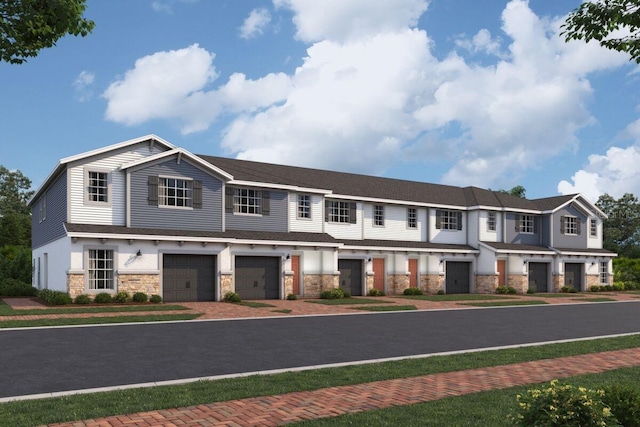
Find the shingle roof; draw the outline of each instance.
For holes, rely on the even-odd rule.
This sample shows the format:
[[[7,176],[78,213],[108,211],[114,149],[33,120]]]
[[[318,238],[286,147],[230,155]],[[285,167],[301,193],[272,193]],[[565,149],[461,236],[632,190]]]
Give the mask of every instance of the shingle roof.
[[[398,241],[380,240],[367,239],[363,240],[339,240],[346,246],[352,246],[361,247],[365,246],[378,247],[388,247],[411,248],[422,249],[443,250],[477,251],[478,250],[468,245],[450,244],[440,244],[427,242],[409,241]]]
[[[570,195],[565,195],[536,199],[532,200],[539,206],[539,209],[545,211],[554,209],[560,206],[574,198],[577,194],[572,194]]]
[[[523,252],[521,251],[536,252],[546,252],[552,254],[555,252],[549,247],[535,245],[517,244],[511,243],[493,242],[489,242],[483,241],[482,243],[493,248],[497,250],[516,251]]]
[[[566,252],[567,253],[574,253],[597,254],[606,254],[617,255],[616,253],[605,249],[587,248],[582,248],[578,249],[574,248],[553,248],[556,250],[561,252],[562,253]]]

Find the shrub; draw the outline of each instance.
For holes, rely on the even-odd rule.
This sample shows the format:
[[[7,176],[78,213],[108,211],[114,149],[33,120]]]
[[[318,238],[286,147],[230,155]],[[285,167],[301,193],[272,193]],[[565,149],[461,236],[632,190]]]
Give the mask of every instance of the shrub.
[[[162,301],[162,297],[159,295],[152,295],[149,299],[150,302],[156,304],[161,303]]]
[[[88,295],[84,294],[77,295],[74,301],[75,304],[90,304],[92,301],[90,297]]]
[[[567,286],[562,286],[560,290],[561,293],[577,293],[577,291],[575,288]]]
[[[241,302],[241,298],[240,297],[237,293],[230,291],[224,294],[223,300],[224,302],[228,302],[232,303]]]
[[[506,294],[507,292],[507,287],[505,286],[498,286],[495,291],[496,294]]]
[[[581,427],[615,425],[616,421],[609,407],[604,404],[602,400],[604,394],[604,390],[593,390],[582,387],[575,387],[568,384],[560,385],[557,380],[553,380],[548,386],[541,389],[529,389],[526,395],[517,395],[518,407],[516,414],[510,417],[514,424],[520,426],[577,426]]]
[[[535,294],[535,290],[533,288],[529,288],[527,291],[527,294]]]
[[[292,293],[291,293],[287,295],[287,300],[297,300],[297,295],[296,295]]]
[[[147,294],[142,292],[135,292],[132,298],[133,303],[134,302],[139,303],[143,303],[147,302],[148,298]]]
[[[505,293],[510,294],[516,294],[517,292],[515,288],[511,287],[507,287],[507,292]]]
[[[445,295],[445,291],[442,289],[441,289],[437,291],[437,295]]]
[[[379,296],[385,296],[385,292],[374,288],[368,291],[367,295],[370,296],[374,297]]]
[[[341,299],[346,297],[345,292],[340,288],[334,288],[334,289],[323,291],[320,296],[321,299]]]
[[[351,298],[351,296],[352,296],[350,292],[347,291],[343,291],[343,297],[346,298]]]
[[[112,298],[111,294],[104,292],[100,293],[98,293],[94,298],[94,302],[100,304],[102,304],[111,303],[113,299]]]
[[[72,299],[68,294],[64,292],[51,290],[47,289],[43,289],[38,292],[38,297],[50,304],[55,305],[63,305],[72,303]]]
[[[624,289],[627,290],[634,290],[639,289],[637,283],[631,281],[628,281],[624,282]]]
[[[625,284],[621,282],[616,282],[612,285],[612,289],[615,291],[624,291],[625,289]]]
[[[129,302],[131,301],[131,297],[128,293],[123,291],[124,292],[118,292],[113,298],[113,302],[120,303],[124,303]]]
[[[621,425],[627,427],[640,427],[640,391],[636,388],[628,386],[613,385],[604,388],[604,395],[602,399],[604,403],[610,408],[612,413]]]
[[[19,296],[35,296],[38,294],[38,290],[27,283],[25,283],[21,280],[12,278],[7,278],[0,280],[0,296],[12,297]]]
[[[598,285],[594,285],[589,288],[589,290],[592,292],[599,292],[601,289],[602,288]]]
[[[423,295],[423,291],[419,288],[410,288],[412,287],[408,288],[403,291],[403,295]]]
[[[613,287],[610,285],[604,285],[606,286],[601,286],[601,291],[613,291]]]

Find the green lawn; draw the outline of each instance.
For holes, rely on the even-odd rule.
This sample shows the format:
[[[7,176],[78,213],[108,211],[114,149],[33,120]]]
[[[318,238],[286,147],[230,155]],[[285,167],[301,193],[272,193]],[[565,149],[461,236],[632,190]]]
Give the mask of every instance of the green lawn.
[[[161,311],[184,310],[188,310],[188,308],[183,306],[177,305],[154,304],[142,305],[120,305],[114,303],[102,306],[96,306],[84,307],[80,305],[71,306],[62,306],[58,308],[26,309],[14,309],[0,299],[0,316],[33,315],[62,314],[108,313],[117,312],[146,312]]]
[[[46,319],[24,320],[18,320],[0,321],[0,329],[5,328],[38,327],[45,326],[81,325],[90,324],[102,324],[123,323],[146,322],[171,321],[186,320],[192,320],[200,316],[202,313],[195,313],[191,314],[156,314],[129,316],[99,317],[83,318],[66,318]]]
[[[433,301],[435,302],[440,301],[464,301],[487,300],[513,299],[517,297],[503,295],[489,294],[447,294],[445,295],[405,295],[395,297],[397,298],[401,298],[422,300]]]
[[[393,303],[392,301],[384,300],[373,298],[356,298],[352,297],[350,298],[332,299],[328,299],[306,300],[305,302],[318,304],[331,305],[340,305],[363,304],[386,304]]]
[[[616,301],[615,299],[603,297],[585,297],[587,298],[579,299],[575,299],[579,301],[592,302],[605,302]]]
[[[134,389],[0,404],[0,424],[14,427],[38,425],[185,406],[214,402],[352,384],[475,368],[627,348],[640,347],[640,335],[632,336],[491,351],[362,365],[269,375],[209,381],[203,381],[182,385]],[[449,399],[431,403],[431,410],[450,416],[439,421],[437,416],[428,415],[444,425],[452,425],[450,421],[462,416],[460,412],[472,412],[470,404],[448,404]],[[475,407],[493,411],[505,405],[502,400],[496,400],[490,392],[465,397],[464,399],[482,399]],[[474,423],[463,423],[454,425],[493,425],[491,418],[480,418]],[[411,419],[427,426],[422,418],[426,412],[420,409]],[[368,425],[405,425],[405,423],[367,421]],[[411,413],[416,405],[398,408],[394,411]],[[509,392],[509,403],[513,398],[513,392]]]
[[[233,303],[235,304],[249,307],[253,308],[274,307],[276,307],[274,305],[266,303],[251,301],[241,301],[243,302]]]
[[[548,304],[547,302],[540,300],[517,300],[515,301],[506,301],[484,302],[462,303],[460,305],[474,306],[481,307],[486,307],[509,306],[518,306],[537,305],[541,305]]]
[[[540,292],[542,293],[528,294],[526,295],[529,296],[534,297],[551,298],[568,298],[585,297],[585,294],[577,293],[550,293]]]
[[[359,307],[352,307],[356,310],[369,311],[379,312],[394,311],[402,311],[417,310],[416,306],[412,305],[398,305],[392,304],[394,305],[372,306],[367,305]]]

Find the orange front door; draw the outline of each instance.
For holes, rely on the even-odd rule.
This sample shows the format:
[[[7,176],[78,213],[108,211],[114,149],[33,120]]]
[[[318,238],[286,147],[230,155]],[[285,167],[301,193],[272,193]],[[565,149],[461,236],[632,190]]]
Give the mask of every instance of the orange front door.
[[[385,258],[374,258],[373,261],[374,283],[374,288],[380,291],[385,292],[385,277],[384,279],[385,271]]]
[[[497,262],[498,278],[499,282],[498,283],[499,286],[506,286],[506,264],[505,260],[498,260]]]
[[[295,255],[291,257],[291,268],[293,272],[293,295],[299,295],[300,293],[300,256]]]
[[[418,260],[416,259],[409,259],[409,267],[410,287],[413,288],[417,288],[418,286]]]

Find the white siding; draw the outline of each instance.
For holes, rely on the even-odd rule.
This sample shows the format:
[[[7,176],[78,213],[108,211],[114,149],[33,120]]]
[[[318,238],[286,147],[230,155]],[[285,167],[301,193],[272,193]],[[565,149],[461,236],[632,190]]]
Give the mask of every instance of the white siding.
[[[70,222],[77,223],[114,225],[126,225],[125,198],[125,172],[117,170],[121,165],[162,152],[162,147],[154,146],[153,150],[149,150],[149,143],[142,142],[123,150],[119,150],[113,153],[108,153],[79,164],[75,164],[69,168],[69,187],[70,207],[69,212]],[[111,203],[107,206],[85,205],[84,173],[87,168],[95,168],[99,170],[111,170]]]
[[[319,195],[310,195],[311,199],[311,219],[301,219],[297,218],[297,199],[298,193],[289,193],[289,207],[288,211],[289,219],[289,227],[291,232],[302,232],[321,233],[323,224],[323,197]]]
[[[466,217],[467,213],[462,211],[462,218],[463,230],[446,230],[436,229],[436,209],[432,207],[429,211],[429,228],[430,242],[434,243],[449,244],[466,244],[466,235],[467,231],[466,228],[467,224]]]
[[[363,237],[363,203],[357,202],[356,215],[357,218],[356,224],[344,223],[337,223],[325,222],[324,224],[326,234],[327,233],[335,238],[340,239],[361,240]],[[323,222],[324,218],[322,218]]]
[[[591,237],[590,232],[590,224],[588,219],[585,227],[588,238],[587,239],[587,248],[602,249],[602,221],[600,218],[596,218],[597,226],[597,233],[596,237]]]
[[[496,231],[488,231],[487,227],[488,217],[488,211],[479,211],[479,219],[477,223],[479,224],[479,238],[481,241],[494,242],[502,242],[502,232],[503,228],[502,221],[502,214],[499,212],[495,212],[496,218]]]
[[[417,208],[417,228],[413,229],[407,227],[407,206],[402,206],[384,205],[384,226],[373,226],[373,204],[364,204],[364,239],[386,240],[409,241],[419,241],[424,240],[425,230],[426,210]]]
[[[33,251],[32,256],[35,266],[33,281],[33,286],[38,287],[38,273],[40,273],[40,278],[41,288],[44,288],[46,283],[48,289],[67,292],[67,272],[70,268],[70,258],[71,242],[69,238],[64,237],[53,241],[38,248]],[[44,253],[48,255],[47,268],[45,269]],[[40,272],[38,272],[38,258],[40,258]]]

